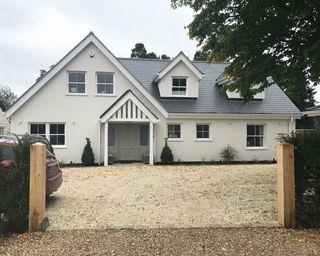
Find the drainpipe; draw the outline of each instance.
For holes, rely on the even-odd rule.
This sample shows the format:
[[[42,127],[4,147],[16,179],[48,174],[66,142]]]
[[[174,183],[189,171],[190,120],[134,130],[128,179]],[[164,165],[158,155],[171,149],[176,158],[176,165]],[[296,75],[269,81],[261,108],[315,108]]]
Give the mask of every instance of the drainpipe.
[[[291,134],[293,132],[295,132],[295,120],[293,116],[291,116],[289,122],[289,129],[288,133]]]

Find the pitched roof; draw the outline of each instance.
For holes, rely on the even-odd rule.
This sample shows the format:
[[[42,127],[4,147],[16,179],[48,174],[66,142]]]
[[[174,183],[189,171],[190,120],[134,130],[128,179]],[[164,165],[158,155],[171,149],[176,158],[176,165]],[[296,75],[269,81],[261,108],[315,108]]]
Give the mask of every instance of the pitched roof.
[[[199,78],[197,79],[202,79],[203,75],[204,75],[193,63],[185,54],[181,51],[176,57],[160,70],[158,72],[154,81],[157,82],[163,78],[167,73],[175,67],[178,63],[182,62]]]
[[[119,61],[103,43],[95,36],[93,32],[91,32],[79,43],[68,53],[56,64],[40,79],[33,85],[14,103],[6,113],[6,116],[9,117],[17,111],[21,107],[35,94],[51,79],[73,59],[88,45],[91,43],[95,45],[128,79],[153,105],[165,116],[167,116],[166,110],[155,100],[153,98],[139,82]]]
[[[302,115],[299,110],[279,87],[278,85],[274,84],[265,89],[265,100],[258,100],[245,103],[241,101],[229,100],[225,92],[221,91],[216,83],[216,79],[222,74],[224,70],[229,64],[224,62],[208,64],[209,63],[194,61],[193,63],[204,75],[203,79],[199,82],[199,97],[190,99],[176,98],[160,98],[159,91],[157,85],[153,82],[155,75],[166,66],[170,63],[170,60],[133,59],[126,58],[119,58],[119,61],[128,69],[131,74],[135,76],[150,94],[166,109],[168,113],[188,113],[211,114],[266,114],[289,115]]]

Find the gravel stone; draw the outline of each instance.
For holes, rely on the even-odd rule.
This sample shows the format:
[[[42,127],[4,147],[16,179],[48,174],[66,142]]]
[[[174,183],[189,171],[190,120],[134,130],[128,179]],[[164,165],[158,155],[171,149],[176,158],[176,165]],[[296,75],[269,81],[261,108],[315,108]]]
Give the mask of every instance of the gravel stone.
[[[67,168],[63,169],[64,180],[60,189],[50,197],[47,203],[47,216],[49,220],[49,229],[54,230],[82,229],[93,228],[101,229],[110,228],[165,228],[257,226],[277,225],[276,218],[276,165],[197,165],[163,166],[134,165],[130,164],[104,167]]]
[[[125,230],[82,230],[54,231],[42,233],[27,233],[19,235],[13,235],[6,237],[0,237],[0,255],[23,255],[27,256],[42,255],[50,256],[57,255],[188,255],[192,256],[203,255],[226,255],[230,256],[253,255],[297,255],[301,256],[308,255],[320,255],[320,230],[294,230],[279,228],[225,228],[207,229],[204,228],[200,229],[159,229],[137,230],[123,229]]]

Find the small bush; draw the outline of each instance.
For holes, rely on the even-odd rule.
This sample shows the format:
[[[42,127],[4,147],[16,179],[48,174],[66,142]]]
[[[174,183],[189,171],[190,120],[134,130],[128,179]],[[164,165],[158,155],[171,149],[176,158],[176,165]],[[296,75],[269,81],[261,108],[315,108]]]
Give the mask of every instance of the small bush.
[[[86,144],[83,151],[81,159],[82,163],[86,166],[90,166],[94,164],[94,154],[91,146],[91,142],[89,138],[86,138],[87,143]]]
[[[228,144],[226,147],[221,150],[220,155],[223,160],[223,161],[228,163],[232,161],[233,161],[238,158],[237,153],[238,155],[238,151],[233,147]]]
[[[167,138],[165,141],[165,145],[162,150],[160,158],[162,163],[165,164],[172,164],[173,162],[174,157],[173,156],[172,152],[167,143]]]
[[[0,175],[1,179],[0,190],[0,233],[19,232],[23,232],[27,230],[28,226],[29,200],[29,188],[30,166],[30,149],[31,141],[26,136],[19,140],[19,144],[13,148],[15,155],[15,159],[11,164],[7,172],[0,166]]]
[[[320,129],[281,137],[281,140],[288,142],[294,145],[295,176],[296,213],[296,222],[298,227],[313,228],[320,228]]]

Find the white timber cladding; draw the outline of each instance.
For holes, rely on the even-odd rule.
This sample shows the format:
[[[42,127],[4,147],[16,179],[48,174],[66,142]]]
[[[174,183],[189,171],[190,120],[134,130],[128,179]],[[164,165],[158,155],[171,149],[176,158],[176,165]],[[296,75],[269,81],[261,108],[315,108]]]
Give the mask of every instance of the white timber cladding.
[[[150,110],[143,105],[136,97],[131,91],[127,91],[122,98],[118,101],[102,116],[100,121],[103,123],[107,121],[111,121],[115,122],[119,121],[122,122],[126,121],[145,122],[149,120],[154,123],[158,123],[158,120]]]

